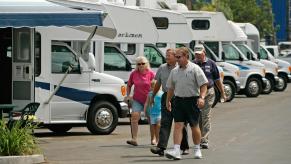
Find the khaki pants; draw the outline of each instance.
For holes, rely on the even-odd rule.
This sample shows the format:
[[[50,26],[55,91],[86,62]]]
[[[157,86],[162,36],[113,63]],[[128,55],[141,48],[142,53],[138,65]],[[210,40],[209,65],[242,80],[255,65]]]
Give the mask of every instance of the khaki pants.
[[[211,107],[214,101],[215,95],[215,91],[213,87],[207,90],[207,94],[205,98],[205,104],[204,108],[201,109],[201,113],[199,122],[199,126],[201,131],[201,143],[208,143],[208,139],[211,128],[210,120],[211,118]]]

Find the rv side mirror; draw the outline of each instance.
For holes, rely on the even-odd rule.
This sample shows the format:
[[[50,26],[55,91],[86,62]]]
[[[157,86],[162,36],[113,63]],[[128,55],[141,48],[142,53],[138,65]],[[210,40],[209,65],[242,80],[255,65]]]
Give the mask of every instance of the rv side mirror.
[[[222,54],[221,58],[224,62],[225,60],[225,53],[223,51]]]
[[[250,60],[252,60],[252,56],[250,52],[247,52],[247,58]]]
[[[239,56],[239,61],[243,61],[244,60],[242,56],[240,54]]]
[[[259,52],[257,53],[257,57],[260,61],[261,57],[261,56]]]
[[[88,56],[88,63],[87,61],[88,65],[88,68],[92,70],[95,70],[96,66],[95,58],[93,54],[93,53],[90,52]]]
[[[127,62],[126,65],[126,71],[131,71],[132,70],[132,66],[130,62]]]

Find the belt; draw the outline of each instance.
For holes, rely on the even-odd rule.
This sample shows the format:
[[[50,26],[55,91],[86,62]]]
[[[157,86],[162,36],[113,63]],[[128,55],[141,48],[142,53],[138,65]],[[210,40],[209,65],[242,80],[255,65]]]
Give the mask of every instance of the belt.
[[[175,99],[186,100],[194,100],[199,98],[199,96],[183,97],[175,96]]]

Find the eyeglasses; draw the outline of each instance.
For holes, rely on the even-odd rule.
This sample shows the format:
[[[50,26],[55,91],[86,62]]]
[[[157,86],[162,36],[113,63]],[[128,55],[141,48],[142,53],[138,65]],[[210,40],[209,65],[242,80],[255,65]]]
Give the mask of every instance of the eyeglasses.
[[[140,66],[141,65],[145,65],[145,63],[139,63],[136,65]]]
[[[176,59],[179,59],[183,56],[175,56]]]

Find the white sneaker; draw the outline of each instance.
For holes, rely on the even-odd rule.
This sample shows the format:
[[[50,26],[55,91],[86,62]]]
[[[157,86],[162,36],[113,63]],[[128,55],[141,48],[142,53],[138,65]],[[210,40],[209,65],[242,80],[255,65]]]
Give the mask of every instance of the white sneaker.
[[[196,148],[195,150],[194,148],[194,158],[197,159],[201,159],[202,157],[202,155],[201,150]]]
[[[177,150],[173,149],[168,151],[165,153],[165,156],[169,159],[180,160],[181,158],[181,154],[180,150]]]

